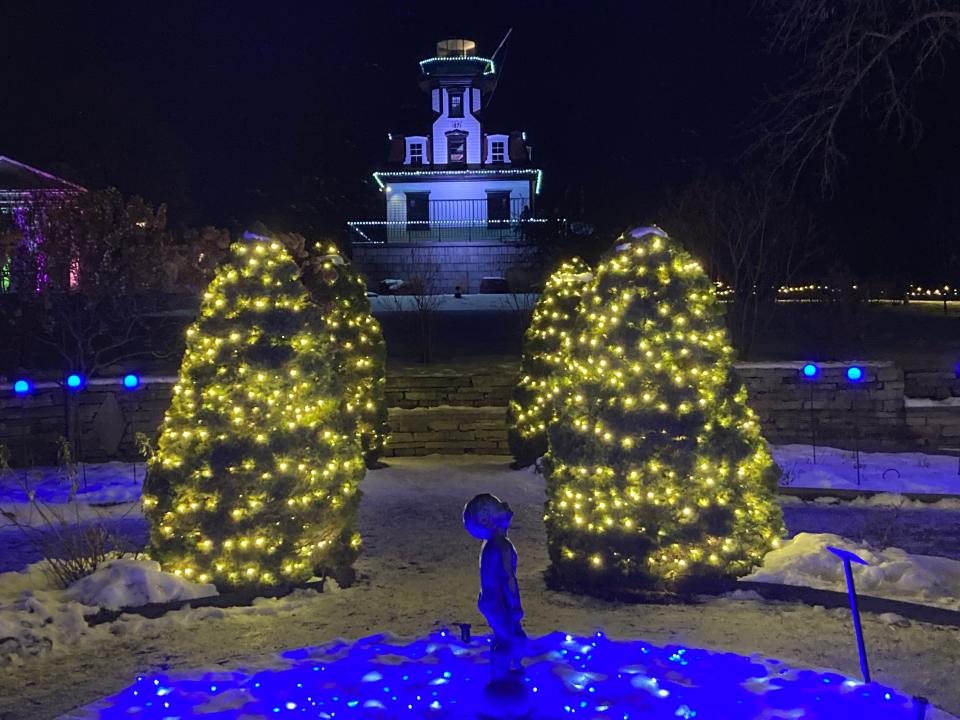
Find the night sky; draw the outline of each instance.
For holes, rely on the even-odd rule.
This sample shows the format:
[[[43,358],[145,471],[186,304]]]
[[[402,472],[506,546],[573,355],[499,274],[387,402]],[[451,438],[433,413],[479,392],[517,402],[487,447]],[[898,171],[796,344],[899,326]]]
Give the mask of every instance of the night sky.
[[[433,55],[436,41],[445,37],[472,37],[488,56],[509,28],[514,28],[486,125],[489,130],[526,130],[537,162],[545,169],[544,205],[612,233],[630,222],[653,222],[666,194],[700,171],[730,172],[748,142],[747,124],[765,93],[780,88],[792,69],[791,60],[766,54],[761,19],[751,15],[752,1],[688,0],[681,2],[458,2],[5,3],[1,55],[4,83],[0,152],[94,187],[109,185],[169,204],[174,224],[218,224],[237,230],[259,218],[272,227],[315,235],[342,233],[344,219],[378,219],[381,199],[369,174],[386,159],[386,133],[429,129],[429,98],[417,88],[417,60]],[[931,73],[919,101],[926,132],[917,148],[897,143],[851,112],[844,133],[851,159],[836,197],[823,201],[812,192],[833,257],[867,275],[907,270],[918,280],[939,279],[960,234],[960,100],[960,61]]]

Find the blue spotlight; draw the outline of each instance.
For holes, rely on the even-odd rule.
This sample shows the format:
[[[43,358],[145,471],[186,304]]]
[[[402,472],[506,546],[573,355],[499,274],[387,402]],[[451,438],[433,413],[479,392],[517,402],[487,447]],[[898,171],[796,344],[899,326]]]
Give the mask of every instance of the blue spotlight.
[[[808,379],[812,379],[816,378],[819,373],[819,368],[816,364],[812,363],[805,363],[802,368],[802,373],[804,377]]]
[[[78,374],[74,373],[69,375],[66,379],[66,383],[67,387],[73,390],[80,389],[83,385],[83,378]]]
[[[25,379],[19,379],[14,382],[13,387],[14,392],[18,395],[25,395],[30,393],[32,389],[32,383]]]
[[[139,387],[141,382],[140,377],[135,374],[131,373],[123,376],[122,381],[124,388],[131,390]]]
[[[858,366],[850,366],[846,372],[846,376],[849,381],[854,383],[859,382],[863,379],[864,373],[862,368]]]

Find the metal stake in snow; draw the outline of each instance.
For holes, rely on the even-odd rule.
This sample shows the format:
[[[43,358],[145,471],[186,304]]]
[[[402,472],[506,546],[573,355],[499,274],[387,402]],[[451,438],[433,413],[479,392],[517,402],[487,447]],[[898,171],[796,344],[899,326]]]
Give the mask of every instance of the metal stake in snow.
[[[826,549],[841,559],[843,563],[858,649],[860,665],[865,684],[871,682],[868,663],[862,630],[854,581],[852,573],[851,561],[865,566],[869,564],[857,555],[847,550],[827,545]]]

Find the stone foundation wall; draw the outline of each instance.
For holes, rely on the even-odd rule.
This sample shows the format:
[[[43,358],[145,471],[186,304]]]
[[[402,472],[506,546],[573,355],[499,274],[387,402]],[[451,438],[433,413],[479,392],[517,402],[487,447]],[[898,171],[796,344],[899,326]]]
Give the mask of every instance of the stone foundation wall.
[[[81,392],[68,392],[54,383],[39,383],[31,394],[21,397],[15,395],[9,385],[0,384],[0,443],[8,446],[14,465],[54,463],[57,459],[58,439],[67,435],[67,402],[77,417],[78,438],[73,451],[77,459],[89,462],[140,458],[136,446],[136,433],[143,433],[153,438],[170,403],[174,378],[144,378],[141,387],[132,391],[123,389],[119,379],[92,380]]]
[[[801,378],[801,363],[739,364],[737,369],[748,390],[750,402],[760,418],[764,434],[772,443],[810,443],[815,435],[817,443],[850,449],[904,451],[960,449],[960,398],[938,399],[907,397],[908,386],[902,371],[891,363],[860,363],[864,370],[863,381],[851,384],[844,375],[848,364],[822,364],[820,374],[813,382]],[[471,364],[390,367],[388,374],[387,392],[393,436],[387,455],[475,452],[506,455],[506,406],[517,374],[516,362],[493,365]],[[153,437],[169,404],[174,377],[145,378],[143,387],[129,392],[120,387],[119,379],[94,380],[81,392],[68,395],[77,405],[80,431],[79,456],[90,462],[121,458],[137,458],[135,436],[139,431]],[[56,385],[41,383],[29,397],[15,397],[9,384],[0,384],[0,441],[12,451],[14,464],[56,462],[57,439],[65,433],[64,391]]]
[[[352,263],[364,277],[370,290],[377,291],[381,281],[390,277],[408,281],[417,277],[426,278],[429,285],[433,285],[433,293],[452,293],[457,285],[466,293],[478,293],[483,277],[506,277],[529,266],[536,251],[535,246],[514,243],[452,242],[437,243],[355,244],[352,249]],[[528,287],[516,289],[526,291]]]

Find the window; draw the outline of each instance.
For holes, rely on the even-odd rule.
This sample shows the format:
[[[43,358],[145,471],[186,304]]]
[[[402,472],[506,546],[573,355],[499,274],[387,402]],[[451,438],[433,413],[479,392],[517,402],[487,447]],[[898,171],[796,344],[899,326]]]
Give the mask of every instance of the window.
[[[407,231],[429,231],[429,192],[409,192],[405,193],[406,201],[406,209]]]
[[[466,164],[466,134],[462,133],[451,133],[447,135],[448,153],[448,164]]]
[[[510,218],[510,191],[487,191],[487,226],[490,228],[504,228],[508,226]]]
[[[491,144],[491,161],[494,163],[505,163],[505,141],[493,141]]]
[[[449,117],[458,118],[464,117],[463,104],[463,91],[448,91],[449,103]]]
[[[412,165],[424,165],[424,156],[423,152],[424,148],[422,143],[412,143],[410,146],[409,163]]]

